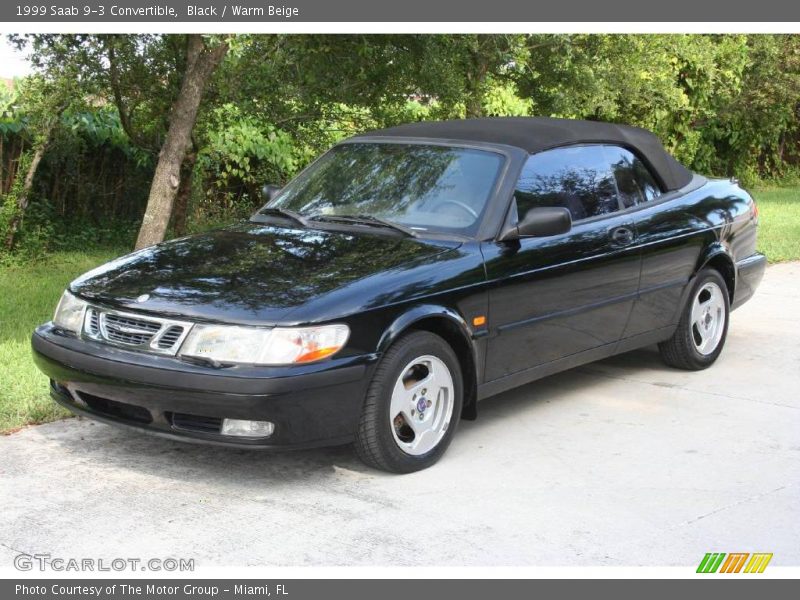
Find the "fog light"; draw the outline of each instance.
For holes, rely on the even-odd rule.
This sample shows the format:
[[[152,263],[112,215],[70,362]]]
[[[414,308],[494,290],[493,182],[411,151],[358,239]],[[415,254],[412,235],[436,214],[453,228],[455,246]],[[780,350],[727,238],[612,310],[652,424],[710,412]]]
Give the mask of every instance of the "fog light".
[[[228,435],[244,437],[269,437],[274,431],[274,423],[267,421],[258,421],[231,419],[224,419],[222,424],[221,433],[224,435]]]

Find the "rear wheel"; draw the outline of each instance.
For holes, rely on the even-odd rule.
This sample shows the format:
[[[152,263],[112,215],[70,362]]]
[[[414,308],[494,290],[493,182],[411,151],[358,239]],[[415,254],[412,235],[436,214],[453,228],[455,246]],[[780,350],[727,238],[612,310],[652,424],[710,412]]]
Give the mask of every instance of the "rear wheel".
[[[670,366],[688,370],[701,370],[713,364],[721,352],[725,342],[729,321],[730,306],[727,285],[719,272],[713,269],[704,269],[697,276],[677,329],[670,339],[659,344],[659,350],[664,361]]]
[[[416,331],[403,337],[390,347],[379,364],[368,390],[357,433],[355,447],[360,458],[370,466],[396,473],[408,473],[430,467],[443,455],[453,436],[460,417],[463,400],[463,384],[459,362],[451,347],[440,337],[428,332]]]

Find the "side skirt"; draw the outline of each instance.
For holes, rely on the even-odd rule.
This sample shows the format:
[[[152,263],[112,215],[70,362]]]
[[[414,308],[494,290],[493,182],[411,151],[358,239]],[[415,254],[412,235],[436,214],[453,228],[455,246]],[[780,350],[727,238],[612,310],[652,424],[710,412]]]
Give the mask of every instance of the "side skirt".
[[[677,324],[634,336],[546,363],[479,385],[477,399],[481,400],[545,377],[576,367],[666,340],[670,338],[676,329]]]

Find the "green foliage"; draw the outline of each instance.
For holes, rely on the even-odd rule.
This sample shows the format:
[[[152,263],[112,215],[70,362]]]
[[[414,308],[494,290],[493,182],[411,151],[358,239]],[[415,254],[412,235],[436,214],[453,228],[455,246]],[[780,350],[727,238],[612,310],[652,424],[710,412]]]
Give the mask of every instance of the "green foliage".
[[[132,144],[121,124],[118,112],[113,108],[107,105],[98,108],[76,112],[66,113],[62,118],[63,125],[78,139],[82,140],[88,148],[96,148],[107,147],[117,149],[138,165],[151,165],[151,156]]]
[[[25,176],[31,161],[31,152],[25,152],[18,157],[16,166],[17,170],[11,187],[7,193],[2,196],[2,203],[0,203],[0,243],[5,239],[9,232],[9,226],[13,218],[19,214],[18,204],[23,188],[23,184]]]
[[[186,59],[186,36],[180,35],[167,36],[154,34],[124,35],[113,34],[90,35],[40,34],[23,36],[11,36],[12,40],[29,51],[33,62],[45,79],[56,82],[67,79],[76,86],[75,97],[102,105],[108,103],[117,109],[120,121],[132,144],[154,154],[158,152],[167,126],[169,110],[180,86],[183,66]]]
[[[20,99],[17,85],[10,89],[5,86],[0,86],[0,136],[6,139],[14,135],[19,135],[25,128],[25,120],[19,116],[20,109],[19,105]]]
[[[223,224],[233,219],[247,216],[253,212],[254,208],[262,203],[261,188],[266,182],[277,183],[284,182],[295,173],[299,161],[306,157],[300,155],[292,137],[269,123],[259,120],[255,116],[244,114],[235,104],[227,103],[213,110],[196,133],[197,139],[202,140],[202,146],[195,169],[195,174],[201,183],[202,190],[195,194],[190,229],[205,229],[207,224]]]
[[[230,50],[209,86],[193,136],[196,156],[188,222],[192,231],[247,216],[261,201],[259,190],[264,183],[284,183],[312,159],[344,137],[404,122],[483,115],[545,115],[632,123],[654,131],[680,160],[699,172],[715,175],[735,175],[749,185],[764,180],[790,180],[800,174],[800,37],[788,35],[525,35],[521,34],[393,35],[224,35]],[[39,141],[52,115],[65,108],[36,177],[30,209],[18,238],[24,252],[38,253],[71,247],[70,243],[121,243],[143,211],[153,169],[185,67],[187,38],[183,35],[36,35],[12,38],[29,50],[40,71],[12,91],[0,90],[0,134],[4,143],[3,174]],[[9,190],[0,203],[3,223],[13,214],[14,190]],[[212,45],[224,36],[209,36]]]
[[[13,182],[0,197],[0,241],[5,241],[12,218],[19,213],[18,202],[36,144],[42,143],[44,123],[57,119],[51,132],[46,152],[35,177],[29,206],[22,216],[22,227],[16,236],[14,253],[0,251],[0,263],[11,264],[28,260],[56,250],[87,249],[131,243],[131,222],[138,221],[152,173],[152,156],[133,145],[121,125],[117,109],[109,105],[94,106],[70,96],[72,83],[56,91],[56,83],[40,77],[29,77],[0,97],[0,132],[2,136],[0,180],[14,172]]]
[[[111,220],[97,223],[85,218],[62,218],[50,203],[42,200],[31,206],[25,214],[24,226],[20,232],[14,252],[0,254],[0,264],[11,265],[44,259],[49,253],[56,252],[100,251],[109,248],[131,248],[134,243],[139,221]]]
[[[488,116],[530,116],[533,112],[533,100],[520,98],[514,84],[510,83],[500,84],[490,85],[483,100],[483,105],[484,113]]]
[[[707,152],[714,154],[706,159],[710,169],[720,172],[735,173],[745,181],[751,183],[763,178],[788,178],[800,167],[800,36],[781,35],[748,37],[746,60],[738,93],[730,97],[709,120],[703,128],[703,145]]]
[[[251,116],[243,115],[235,105],[228,103],[214,110],[207,123],[205,145],[201,154],[203,167],[214,180],[214,185],[220,188],[230,186],[234,180],[250,186],[260,185],[263,181],[279,181],[285,176],[294,172],[296,165],[291,137],[268,123],[261,122]]]
[[[749,184],[765,176],[784,175],[789,164],[797,164],[798,124],[798,99],[800,95],[800,41],[797,36],[729,35],[585,35],[563,36],[537,35],[529,38],[529,61],[516,79],[522,95],[531,97],[536,114],[615,121],[639,125],[656,132],[676,157],[698,171],[718,175],[736,175]]]

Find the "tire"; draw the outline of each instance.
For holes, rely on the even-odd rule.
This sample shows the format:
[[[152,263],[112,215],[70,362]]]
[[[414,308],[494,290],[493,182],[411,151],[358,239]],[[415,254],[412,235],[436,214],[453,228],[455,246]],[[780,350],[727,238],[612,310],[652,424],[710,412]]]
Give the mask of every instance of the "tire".
[[[713,364],[721,353],[726,339],[730,316],[730,299],[727,285],[718,271],[707,267],[698,273],[681,316],[678,326],[672,337],[668,340],[659,344],[660,353],[666,365],[686,370],[702,370]]]
[[[430,467],[444,454],[456,431],[463,403],[463,380],[459,361],[453,350],[441,337],[427,331],[416,331],[405,335],[395,342],[381,358],[367,392],[356,435],[355,448],[360,459],[369,466],[393,473],[410,473]]]

